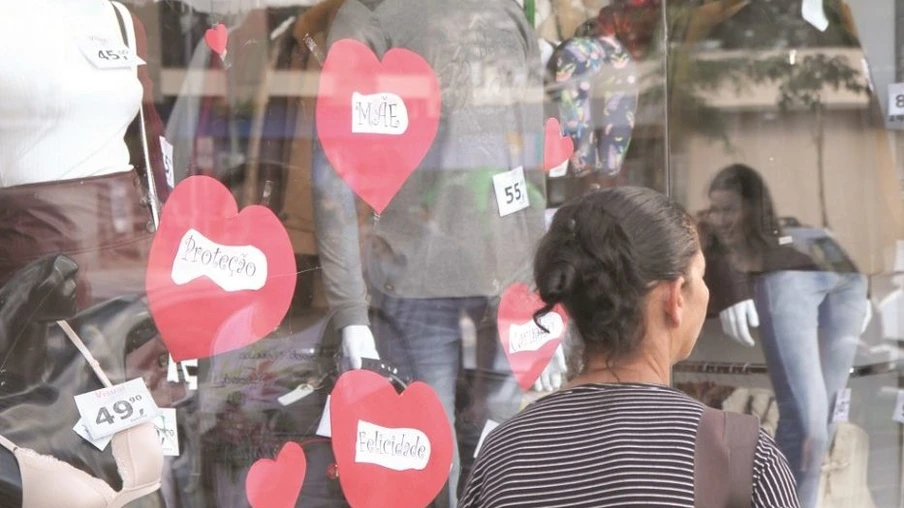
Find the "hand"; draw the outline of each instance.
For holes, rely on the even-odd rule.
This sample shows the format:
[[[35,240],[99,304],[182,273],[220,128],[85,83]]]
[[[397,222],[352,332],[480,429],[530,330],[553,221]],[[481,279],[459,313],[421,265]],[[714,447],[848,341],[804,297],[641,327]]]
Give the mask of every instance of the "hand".
[[[750,327],[759,327],[759,322],[758,315],[753,300],[745,300],[726,309],[721,312],[720,316],[723,332],[737,342],[748,347],[754,347],[755,344],[750,333]]]
[[[362,368],[362,358],[379,359],[379,354],[376,349],[374,337],[369,327],[364,325],[352,325],[342,328],[342,350],[343,356],[349,360],[352,369],[356,370]]]
[[[561,343],[556,350],[550,362],[544,370],[534,385],[534,390],[540,392],[550,392],[555,391],[561,388],[564,382],[567,370],[563,347]]]

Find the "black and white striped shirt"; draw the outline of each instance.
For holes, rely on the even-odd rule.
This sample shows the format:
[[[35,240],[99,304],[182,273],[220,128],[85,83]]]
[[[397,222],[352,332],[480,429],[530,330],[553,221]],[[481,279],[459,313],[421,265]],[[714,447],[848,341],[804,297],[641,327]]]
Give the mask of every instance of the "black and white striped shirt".
[[[494,430],[483,445],[461,503],[461,508],[544,507],[694,507],[694,456],[696,432],[702,413],[703,405],[678,391],[664,386],[636,384],[590,384],[567,389],[543,398]],[[752,507],[799,508],[794,480],[785,460],[770,437],[761,430],[755,454]]]

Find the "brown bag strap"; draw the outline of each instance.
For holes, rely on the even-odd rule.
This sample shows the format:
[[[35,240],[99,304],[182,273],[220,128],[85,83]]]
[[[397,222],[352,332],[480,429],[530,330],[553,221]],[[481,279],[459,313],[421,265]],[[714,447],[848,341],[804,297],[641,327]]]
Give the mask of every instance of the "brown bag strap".
[[[754,416],[721,411],[705,406],[697,432],[695,451],[695,508],[750,508],[752,495],[752,480],[755,449],[759,438],[759,420]]]

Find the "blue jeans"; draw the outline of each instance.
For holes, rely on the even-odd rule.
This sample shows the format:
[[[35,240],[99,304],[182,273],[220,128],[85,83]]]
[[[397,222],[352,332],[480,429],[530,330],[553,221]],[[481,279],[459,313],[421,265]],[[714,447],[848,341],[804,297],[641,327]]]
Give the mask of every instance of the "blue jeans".
[[[777,444],[788,460],[796,479],[802,508],[816,507],[821,467],[834,430],[830,420],[836,393],[845,387],[855,357],[857,344],[866,312],[867,280],[862,274],[809,271],[780,271],[761,276],[755,282],[755,304],[760,317],[760,334],[780,413],[776,437]]]
[[[477,327],[477,371],[469,389],[468,419],[474,425],[459,425],[452,468],[446,490],[433,504],[437,507],[455,507],[462,462],[459,456],[459,446],[463,442],[474,446],[487,417],[500,422],[512,416],[518,411],[522,393],[511,373],[507,360],[497,338],[495,310],[484,297],[423,299],[406,299],[381,295],[379,306],[372,314],[372,328],[380,355],[400,369],[402,375],[429,384],[437,393],[452,427],[456,429],[456,396],[462,363],[462,341],[461,316],[467,314]],[[461,449],[473,451],[472,447],[465,446]]]

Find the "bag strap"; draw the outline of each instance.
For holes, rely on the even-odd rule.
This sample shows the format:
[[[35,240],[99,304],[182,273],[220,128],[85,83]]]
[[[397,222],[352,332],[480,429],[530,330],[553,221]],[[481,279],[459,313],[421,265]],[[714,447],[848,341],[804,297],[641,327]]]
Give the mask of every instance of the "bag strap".
[[[695,494],[695,508],[750,508],[753,488],[753,467],[755,450],[759,437],[759,421],[755,416],[723,411],[704,406],[696,437],[694,474]]]
[[[159,202],[149,152],[143,102],[144,102],[143,96],[139,110],[139,118],[140,134],[142,145],[148,189],[148,202],[155,228],[159,227]],[[131,22],[131,14],[121,3],[115,1],[111,1],[112,6],[118,20],[123,41],[127,48],[134,48],[136,55],[138,50],[135,42],[134,25],[130,22],[126,25],[125,16],[129,16]],[[137,64],[135,70],[137,74]]]

